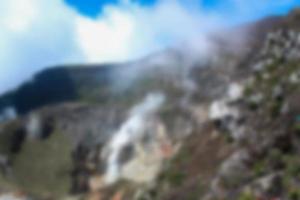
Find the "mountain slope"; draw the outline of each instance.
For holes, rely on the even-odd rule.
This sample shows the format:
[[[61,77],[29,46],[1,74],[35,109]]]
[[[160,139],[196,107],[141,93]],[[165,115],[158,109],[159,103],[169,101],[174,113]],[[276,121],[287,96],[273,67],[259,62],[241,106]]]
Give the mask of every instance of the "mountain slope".
[[[204,57],[193,52],[185,52],[181,50],[168,50],[135,62],[118,65],[58,68],[50,69],[37,74],[33,80],[23,85],[18,89],[3,96],[0,100],[1,107],[13,106],[17,109],[19,116],[14,119],[6,120],[0,124],[0,167],[3,172],[0,177],[0,192],[8,193],[17,191],[22,197],[31,196],[37,199],[150,199],[192,199],[300,199],[299,182],[299,155],[300,75],[300,12],[296,9],[287,16],[270,18],[245,26],[222,32],[222,36],[215,34],[210,37],[211,50],[209,56]],[[201,58],[190,61],[189,53]]]

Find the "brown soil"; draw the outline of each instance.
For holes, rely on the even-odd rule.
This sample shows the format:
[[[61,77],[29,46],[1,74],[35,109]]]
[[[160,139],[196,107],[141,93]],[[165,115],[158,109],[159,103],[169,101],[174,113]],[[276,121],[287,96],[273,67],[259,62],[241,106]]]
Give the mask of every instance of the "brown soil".
[[[211,181],[217,172],[219,167],[222,162],[226,158],[232,153],[233,149],[231,145],[226,141],[225,137],[220,135],[221,133],[215,132],[215,127],[211,124],[206,124],[196,132],[191,135],[187,140],[179,153],[178,157],[175,160],[176,164],[172,164],[172,170],[176,170],[181,172],[185,174],[184,179],[181,184],[178,185],[169,190],[163,198],[169,200],[180,200],[188,198],[189,199],[198,199],[202,195],[202,191],[205,191],[209,186]]]

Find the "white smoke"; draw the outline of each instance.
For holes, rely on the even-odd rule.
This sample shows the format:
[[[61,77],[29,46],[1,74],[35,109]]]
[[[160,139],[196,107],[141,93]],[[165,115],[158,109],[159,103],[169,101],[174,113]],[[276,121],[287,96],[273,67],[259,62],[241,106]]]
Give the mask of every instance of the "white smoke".
[[[1,113],[0,111],[0,123],[6,121],[12,120],[16,118],[17,118],[17,113],[14,107],[6,107],[6,109],[5,107]]]
[[[151,93],[145,98],[143,102],[132,108],[130,112],[129,117],[122,125],[120,129],[115,133],[108,145],[108,154],[109,152],[107,163],[107,168],[105,176],[105,181],[107,184],[111,184],[115,183],[118,179],[120,175],[120,170],[119,161],[121,152],[127,145],[132,144],[136,141],[142,138],[146,132],[146,128],[147,120],[153,116],[159,109],[163,104],[165,100],[165,96],[160,93]]]
[[[42,127],[41,120],[39,115],[32,113],[34,114],[31,114],[28,121],[26,125],[26,131],[28,139],[39,139],[40,135],[41,137]]]

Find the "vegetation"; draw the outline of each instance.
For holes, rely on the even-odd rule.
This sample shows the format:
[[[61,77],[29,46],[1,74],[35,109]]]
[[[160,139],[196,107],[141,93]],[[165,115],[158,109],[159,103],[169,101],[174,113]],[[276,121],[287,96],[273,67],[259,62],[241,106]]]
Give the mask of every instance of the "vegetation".
[[[300,198],[300,189],[291,189],[288,195],[288,198],[291,200],[299,200]]]
[[[26,141],[23,146],[22,150],[14,159],[13,168],[17,185],[21,187],[25,190],[33,194],[46,197],[54,196],[58,197],[66,194],[70,191],[71,185],[70,174],[72,167],[71,153],[72,149],[68,138],[59,132],[56,132],[51,135],[49,139],[40,141]],[[30,158],[30,162],[28,162],[28,158]]]
[[[240,196],[238,200],[256,200],[257,198],[250,192],[242,192],[244,193],[240,194]]]

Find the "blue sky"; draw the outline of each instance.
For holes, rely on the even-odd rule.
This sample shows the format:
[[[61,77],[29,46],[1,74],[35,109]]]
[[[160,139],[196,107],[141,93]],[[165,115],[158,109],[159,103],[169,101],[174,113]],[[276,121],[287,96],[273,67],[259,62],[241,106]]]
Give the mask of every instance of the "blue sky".
[[[101,13],[103,7],[108,4],[117,5],[118,5],[119,1],[117,0],[65,0],[66,2],[67,3],[83,14],[91,17],[95,17],[100,13]],[[139,1],[134,1],[144,6],[150,6],[154,4],[155,4],[156,0],[137,0]]]
[[[31,78],[33,74],[51,66],[76,63],[96,63],[121,62],[138,59],[171,46],[187,41],[198,47],[203,46],[207,42],[205,36],[207,32],[246,22],[253,21],[266,16],[277,14],[284,14],[300,4],[300,0],[0,0],[0,94],[10,89],[16,88],[19,84]]]
[[[246,18],[241,18],[240,22],[254,20],[260,18],[271,15],[282,15],[288,12],[296,6],[300,6],[300,0],[253,0],[249,1],[243,0],[197,0],[190,1],[190,0],[182,1],[182,3],[187,5],[191,4],[195,5],[195,2],[203,10],[213,12],[218,12],[221,14],[233,17],[238,17],[239,9],[236,5],[238,1],[244,1],[244,4],[248,4],[249,7],[252,12],[247,14]],[[118,6],[120,4],[120,0],[65,0],[65,2],[74,8],[79,12],[84,15],[94,18],[100,14],[101,15],[103,7],[109,4]],[[132,2],[138,3],[138,4],[146,7],[148,6],[152,6],[161,1],[158,0],[133,0]],[[266,6],[259,7],[259,6],[264,4],[264,1]],[[251,10],[252,5],[254,9],[259,9],[257,10]],[[258,3],[258,7],[257,7],[253,6]]]

